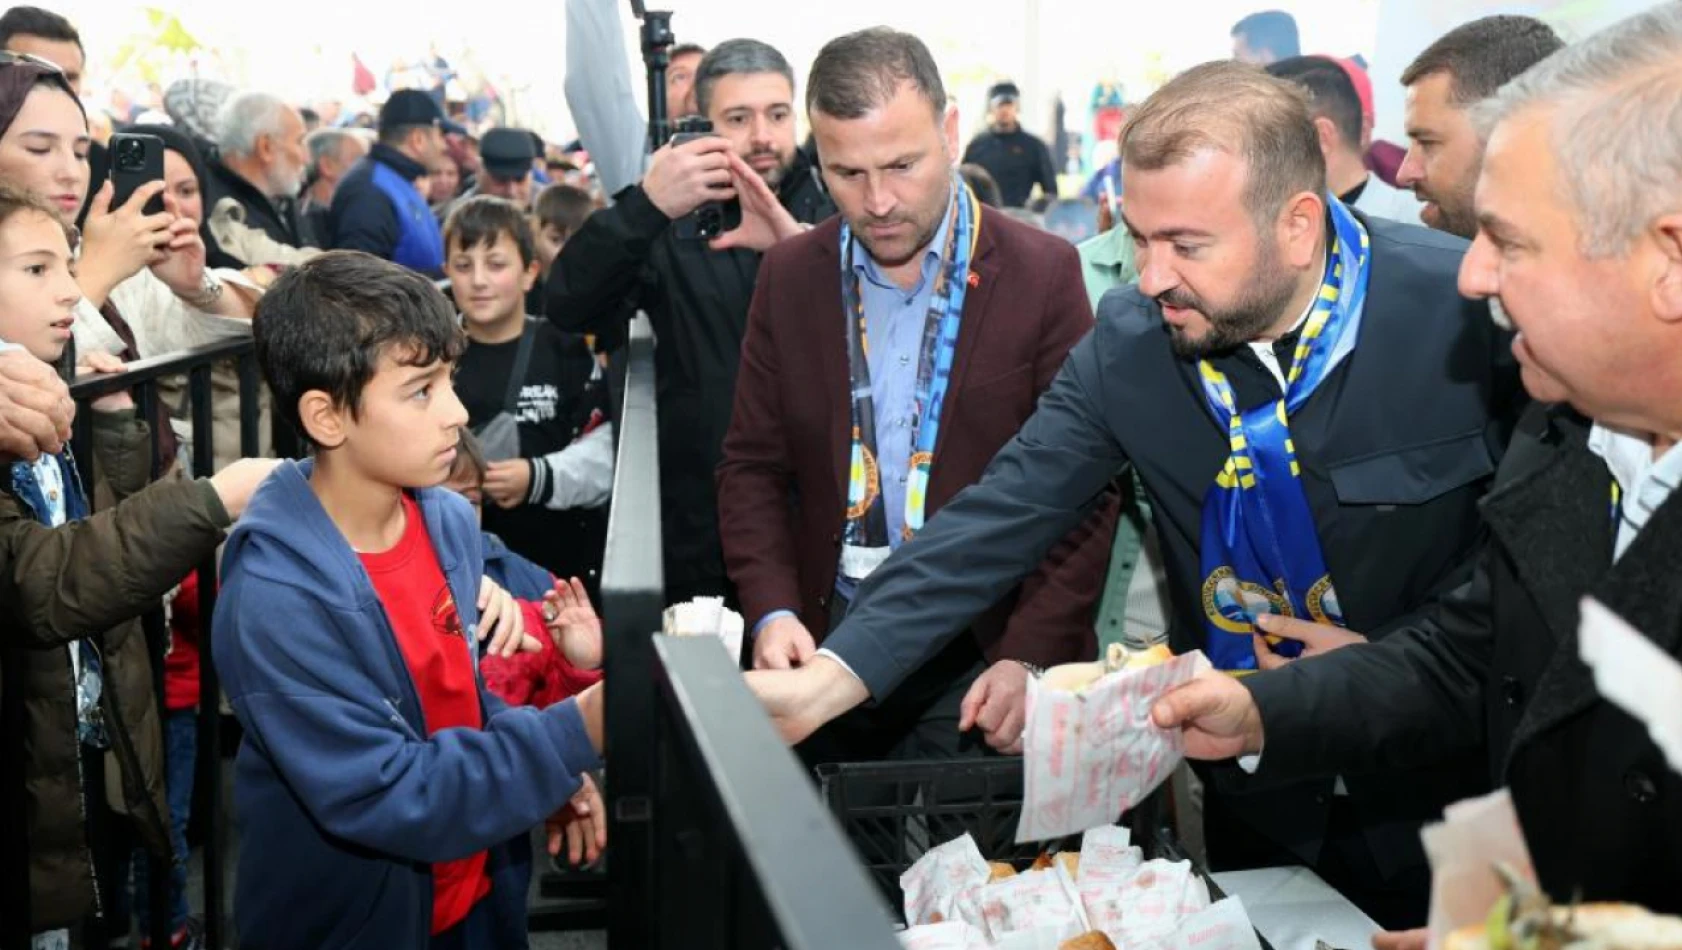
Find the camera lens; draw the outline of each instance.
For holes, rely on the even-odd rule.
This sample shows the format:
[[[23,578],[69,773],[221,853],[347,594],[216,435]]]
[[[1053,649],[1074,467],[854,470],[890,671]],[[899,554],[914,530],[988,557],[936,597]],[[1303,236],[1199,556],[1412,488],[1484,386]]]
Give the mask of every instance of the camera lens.
[[[119,145],[116,151],[116,156],[119,167],[127,170],[138,169],[143,165],[145,148],[141,142],[130,139],[124,139]]]

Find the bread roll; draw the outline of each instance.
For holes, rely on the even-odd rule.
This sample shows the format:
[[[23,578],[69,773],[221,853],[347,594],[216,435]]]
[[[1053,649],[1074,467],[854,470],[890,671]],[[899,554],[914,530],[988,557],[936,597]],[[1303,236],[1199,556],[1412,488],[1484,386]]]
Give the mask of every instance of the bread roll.
[[[1064,942],[1060,945],[1059,950],[1117,950],[1112,941],[1101,931],[1093,930]]]
[[[989,862],[990,872],[989,883],[1015,876],[1016,872],[1013,866],[1007,863],[994,861],[996,862]]]
[[[1054,856],[1058,862],[1064,866],[1071,880],[1077,879],[1079,864],[1079,852],[1064,851]]]
[[[1040,685],[1044,688],[1061,692],[1075,693],[1083,690],[1101,678],[1107,672],[1103,662],[1092,662],[1063,664],[1047,669],[1040,679]]]

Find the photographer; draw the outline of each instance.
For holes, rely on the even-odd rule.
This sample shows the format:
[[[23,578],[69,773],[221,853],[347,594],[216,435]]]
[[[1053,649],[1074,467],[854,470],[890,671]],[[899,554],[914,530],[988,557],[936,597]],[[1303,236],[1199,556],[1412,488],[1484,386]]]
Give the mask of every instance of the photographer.
[[[726,585],[717,532],[713,476],[729,421],[741,341],[759,263],[757,252],[728,248],[730,237],[716,243],[680,237],[677,222],[708,203],[732,201],[730,153],[734,152],[776,192],[782,205],[798,223],[816,223],[835,211],[806,158],[796,149],[793,73],[785,58],[771,46],[742,38],[719,45],[702,60],[696,74],[696,102],[716,133],[664,146],[655,153],[644,180],[617,193],[614,206],[594,213],[557,257],[547,288],[547,314],[562,328],[572,332],[608,332],[627,317],[627,300],[649,314],[660,343],[656,351],[667,600],[725,593]]]

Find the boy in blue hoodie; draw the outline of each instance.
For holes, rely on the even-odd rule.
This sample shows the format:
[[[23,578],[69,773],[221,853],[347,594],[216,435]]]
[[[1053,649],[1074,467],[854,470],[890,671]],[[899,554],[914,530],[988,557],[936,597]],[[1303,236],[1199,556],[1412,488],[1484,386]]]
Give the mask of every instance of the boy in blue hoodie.
[[[235,795],[242,844],[235,893],[236,923],[245,948],[493,948],[525,946],[529,829],[559,813],[575,846],[586,836],[591,859],[603,843],[603,810],[584,772],[598,766],[602,740],[600,687],[546,709],[508,708],[485,690],[476,672],[476,593],[484,569],[478,525],[465,499],[443,489],[467,414],[454,392],[450,373],[466,342],[447,300],[422,276],[365,254],[333,251],[283,274],[263,299],[255,324],[256,356],[278,407],[315,451],[313,462],[283,464],[257,494],[225,549],[223,586],[214,621],[214,658],[245,736],[236,764]]]

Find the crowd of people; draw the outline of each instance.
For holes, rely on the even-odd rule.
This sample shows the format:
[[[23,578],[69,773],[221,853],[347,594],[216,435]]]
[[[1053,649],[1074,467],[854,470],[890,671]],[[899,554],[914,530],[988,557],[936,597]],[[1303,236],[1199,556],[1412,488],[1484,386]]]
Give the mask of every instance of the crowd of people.
[[[38,948],[127,946],[133,922],[183,948],[203,945],[183,887],[192,789],[200,646],[206,642],[242,737],[232,784],[240,848],[233,907],[244,947],[524,947],[531,831],[547,826],[550,854],[593,862],[605,845],[599,584],[615,465],[613,381],[632,317],[645,313],[656,336],[662,547],[667,602],[721,596],[744,615],[747,681],[806,764],[1020,754],[1029,678],[1120,646],[1203,650],[1215,669],[1156,704],[1157,727],[1181,730],[1204,790],[1200,820],[1213,869],[1307,865],[1385,929],[1382,945],[1423,948],[1431,875],[1418,830],[1456,800],[1508,785],[1547,892],[1682,912],[1682,786],[1641,724],[1599,698],[1575,647],[1580,600],[1592,595],[1674,657],[1682,638],[1671,592],[1682,547],[1682,417],[1682,4],[1671,0],[1569,46],[1533,17],[1493,15],[1455,27],[1405,70],[1407,149],[1373,140],[1372,88],[1359,62],[1302,53],[1289,16],[1266,10],[1233,26],[1234,59],[1194,66],[1130,107],[1090,210],[1097,235],[1077,245],[1036,225],[1024,206],[1059,195],[1052,149],[1020,126],[1015,84],[992,87],[989,128],[965,147],[935,58],[916,35],[876,27],[826,43],[802,83],[776,46],[752,37],[671,50],[667,101],[711,127],[647,150],[635,107],[585,51],[565,84],[583,139],[563,157],[528,129],[497,127],[472,137],[424,90],[393,92],[369,131],[312,122],[281,96],[195,81],[164,96],[168,115],[101,142],[81,100],[81,34],[57,13],[17,6],[0,15],[0,502],[5,688],[25,730],[0,744],[27,816],[27,896],[0,904]],[[178,384],[143,408],[124,390],[74,405],[61,378],[121,372],[129,362],[246,337],[261,369],[261,458],[240,458],[238,374],[218,367],[208,437]],[[137,141],[161,151],[161,177],[120,195],[107,153]],[[171,636],[159,696],[140,618],[167,605]],[[198,617],[193,567],[221,552],[215,617]],[[87,480],[66,442],[76,411],[92,419]],[[167,873],[171,919],[150,920],[147,881]],[[192,472],[190,444],[209,437],[214,469]]]

